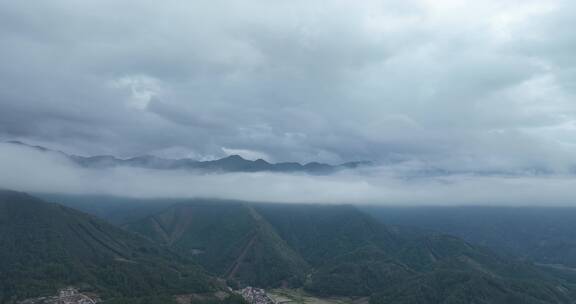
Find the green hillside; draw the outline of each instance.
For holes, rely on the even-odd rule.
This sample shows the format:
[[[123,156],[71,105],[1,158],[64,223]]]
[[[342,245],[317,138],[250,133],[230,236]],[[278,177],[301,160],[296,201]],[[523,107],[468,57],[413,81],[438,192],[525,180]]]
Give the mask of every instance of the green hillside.
[[[3,191],[0,215],[3,248],[13,248],[2,252],[2,279],[2,289],[4,300],[51,293],[58,287],[79,282],[87,288],[98,290],[107,296],[146,299],[146,295],[165,295],[210,290],[210,278],[188,260],[194,260],[209,272],[227,281],[231,286],[284,287],[301,287],[309,293],[322,297],[370,297],[372,303],[430,304],[435,303],[574,303],[576,274],[564,268],[544,268],[498,255],[488,250],[447,235],[385,225],[352,206],[332,205],[257,204],[253,203],[208,200],[180,201],[152,215],[141,218],[125,226],[140,236],[131,233],[69,208],[42,202],[24,194]],[[131,303],[138,300],[127,299],[118,303]]]
[[[18,299],[54,294],[56,289],[68,285],[73,285],[98,292],[105,298],[121,296],[127,297],[211,291],[214,287],[209,276],[195,264],[152,243],[138,236],[93,217],[63,206],[44,202],[26,194],[9,191],[0,191],[0,264],[0,303],[11,303]]]
[[[389,252],[396,251],[403,240],[395,235],[384,225],[349,205],[301,205],[279,204],[258,204],[255,208],[275,228],[279,235],[307,261],[314,266],[319,266],[332,258],[352,251],[365,246],[372,245]]]
[[[456,237],[404,228],[389,227],[351,206],[277,205],[258,205],[258,209],[287,241],[292,246],[314,267],[304,287],[312,293],[325,296],[373,296],[373,303],[513,303],[518,300],[522,303],[572,303],[575,275],[566,276],[552,275],[531,264],[499,256],[488,250],[470,244]],[[478,283],[478,293],[467,292]],[[462,298],[460,294],[465,294],[468,298]]]
[[[209,270],[229,279],[230,269],[238,268],[233,277],[237,282],[263,287],[269,287],[288,282],[318,296],[371,296],[374,303],[573,303],[575,275],[565,272],[553,274],[527,262],[520,262],[497,255],[488,250],[470,244],[456,237],[404,228],[389,227],[351,206],[337,205],[256,204],[207,201],[175,205],[152,217],[129,225],[130,229],[191,255]],[[305,281],[293,280],[306,274]]]
[[[475,207],[471,206],[463,207],[376,207],[372,206],[362,208],[368,213],[389,224],[411,226],[444,233],[460,237],[473,243],[489,247],[495,251],[529,259],[545,264],[561,264],[572,268],[576,268],[576,208],[572,207]]]
[[[178,251],[193,258],[211,272],[232,282],[236,281],[246,284],[267,287],[296,284],[302,281],[308,267],[306,262],[288,246],[284,240],[277,235],[272,227],[250,206],[240,203],[198,202],[190,204],[178,204],[146,219],[127,225],[127,228]]]
[[[372,296],[370,304],[386,304],[390,303],[401,304],[455,304],[459,303],[464,304],[470,303],[487,304],[538,304],[561,303],[574,303],[573,298],[569,293],[563,291],[560,287],[545,283],[526,280],[509,280],[472,271],[446,270],[440,270],[423,274],[412,279],[395,284]]]

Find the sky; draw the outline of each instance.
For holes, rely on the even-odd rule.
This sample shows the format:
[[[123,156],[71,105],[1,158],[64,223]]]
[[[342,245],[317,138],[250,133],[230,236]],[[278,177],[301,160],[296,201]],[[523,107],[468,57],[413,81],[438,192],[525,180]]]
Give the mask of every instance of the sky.
[[[362,1],[344,0],[244,1],[222,0],[121,0],[85,0],[14,1],[0,0],[0,140],[18,140],[82,155],[112,154],[121,157],[149,154],[170,158],[213,159],[235,154],[251,159],[261,158],[274,162],[284,161],[340,163],[367,159],[381,165],[402,162],[460,172],[548,170],[561,176],[576,166],[576,37],[576,2],[565,0],[404,0]]]

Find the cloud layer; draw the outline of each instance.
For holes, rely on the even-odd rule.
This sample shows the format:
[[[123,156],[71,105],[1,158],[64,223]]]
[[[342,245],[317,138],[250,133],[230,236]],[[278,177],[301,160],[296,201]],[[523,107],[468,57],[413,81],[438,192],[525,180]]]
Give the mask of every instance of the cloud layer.
[[[145,154],[203,159],[223,156],[234,151],[275,161],[324,162],[414,160],[451,170],[545,168],[563,172],[576,163],[576,62],[573,52],[576,46],[576,7],[572,1],[555,0],[501,1],[425,0],[309,1],[300,0],[285,2],[259,0],[244,2],[228,0],[188,1],[51,0],[38,2],[0,1],[0,137],[19,139],[82,154],[112,154],[122,156]]]
[[[196,174],[190,171],[151,170],[123,167],[111,169],[85,169],[77,166],[58,153],[44,152],[20,146],[0,143],[0,173],[0,184],[3,188],[31,192],[82,194],[99,194],[128,197],[149,198],[213,198],[268,202],[359,204],[400,205],[405,206],[428,205],[447,205],[574,206],[574,191],[576,184],[575,178],[564,176],[490,176],[454,175],[416,179],[403,178],[405,168],[395,167],[372,168],[364,171],[347,171],[325,176],[313,176],[302,174],[256,173]]]

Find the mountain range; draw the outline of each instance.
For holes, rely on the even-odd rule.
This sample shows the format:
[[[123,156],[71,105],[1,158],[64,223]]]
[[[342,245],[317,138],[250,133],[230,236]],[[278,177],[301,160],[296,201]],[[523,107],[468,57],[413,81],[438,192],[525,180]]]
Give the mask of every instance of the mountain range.
[[[313,162],[302,164],[295,162],[289,162],[271,163],[263,159],[251,160],[245,159],[238,155],[231,155],[217,160],[203,161],[194,160],[189,158],[175,159],[167,159],[149,155],[139,156],[128,158],[120,158],[110,155],[82,156],[70,154],[61,151],[53,150],[41,146],[31,145],[17,141],[6,141],[5,143],[36,149],[36,150],[49,153],[57,153],[67,158],[73,162],[83,167],[93,168],[133,167],[140,168],[166,170],[173,170],[178,169],[191,170],[203,172],[272,172],[295,173],[320,174],[328,174],[347,169],[354,169],[364,166],[370,166],[372,163],[368,161],[347,162],[339,165],[331,165],[317,162]]]
[[[249,160],[239,155],[230,155],[226,157],[214,160],[202,161],[186,158],[172,159],[159,157],[151,155],[144,155],[125,158],[109,155],[80,156],[36,145],[31,145],[19,141],[11,140],[2,143],[25,147],[48,153],[55,153],[68,159],[72,162],[84,168],[107,168],[126,167],[163,170],[187,170],[202,173],[255,172],[300,173],[314,175],[327,175],[344,170],[351,170],[381,166],[388,168],[389,172],[402,179],[420,179],[458,175],[487,176],[548,176],[560,173],[565,174],[576,175],[576,165],[570,167],[565,170],[558,171],[547,168],[533,166],[517,168],[486,169],[482,168],[461,170],[447,169],[413,159],[382,156],[384,158],[376,162],[368,161],[353,161],[335,165],[317,162],[310,162],[303,164],[296,162],[282,162],[272,163],[263,159]]]
[[[104,298],[131,297],[198,292],[207,292],[217,289],[214,279],[196,263],[190,259],[175,253],[144,238],[92,216],[58,204],[48,203],[24,193],[9,191],[0,191],[0,262],[0,303],[13,303],[20,299],[54,294],[56,289],[72,285],[101,294]]]
[[[453,236],[408,227],[387,225],[354,206],[338,205],[269,204],[231,201],[193,200],[154,201],[155,207],[135,217],[113,217],[117,224],[111,224],[70,208],[75,206],[72,199],[67,202],[68,207],[44,202],[29,195],[2,191],[4,208],[13,209],[15,204],[25,205],[30,218],[54,218],[44,210],[55,209],[70,215],[70,219],[30,221],[20,224],[22,217],[12,215],[2,218],[0,245],[17,244],[29,234],[34,239],[45,239],[40,231],[58,231],[54,243],[41,246],[15,246],[8,256],[36,256],[38,247],[47,252],[64,247],[65,253],[40,259],[44,265],[53,259],[57,265],[71,259],[81,268],[94,269],[89,265],[113,265],[111,277],[129,278],[136,276],[142,287],[151,285],[161,294],[181,294],[219,289],[218,282],[237,289],[246,286],[269,288],[301,289],[318,297],[351,297],[368,298],[373,303],[407,303],[411,304],[444,303],[573,303],[576,298],[576,274],[570,271],[541,267],[528,261],[501,255]],[[21,259],[14,267],[11,258],[0,260],[0,270],[28,269],[21,282],[10,290],[8,299],[21,298],[38,281],[29,279],[39,277],[41,282],[54,282],[44,288],[69,283],[66,279],[34,267],[30,259]],[[102,293],[109,299],[146,295],[146,288],[118,289],[104,277],[89,272],[81,281],[87,286]],[[90,220],[107,233],[103,237],[89,229],[75,230],[74,234],[68,232],[76,222],[83,223]],[[68,244],[91,244],[92,235],[99,239],[89,248],[103,258],[95,259],[91,253],[73,254],[77,248]],[[156,278],[141,274],[148,266],[157,269],[150,274],[166,274],[169,279],[156,287]],[[168,269],[189,269],[186,276],[170,277]],[[138,262],[140,272],[127,272],[122,268],[133,264],[124,260]],[[119,197],[117,203],[109,202],[107,209],[113,210],[115,205],[122,205]],[[123,207],[107,214],[132,211]],[[140,254],[139,247],[154,248]],[[138,204],[133,198],[129,204]],[[6,280],[5,287],[13,280]],[[88,206],[80,203],[79,208]]]
[[[407,226],[454,235],[473,243],[488,247],[498,252],[532,260],[538,263],[559,267],[568,267],[576,269],[576,207],[483,207],[479,206],[457,207],[380,207],[372,206],[363,208],[364,211],[386,223]]]

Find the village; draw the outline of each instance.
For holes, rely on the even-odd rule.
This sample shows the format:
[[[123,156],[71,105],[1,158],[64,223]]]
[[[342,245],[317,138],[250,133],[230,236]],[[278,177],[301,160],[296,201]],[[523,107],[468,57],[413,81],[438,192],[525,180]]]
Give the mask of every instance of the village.
[[[320,299],[301,294],[289,292],[288,290],[274,290],[269,293],[264,289],[248,286],[242,289],[236,290],[229,289],[230,292],[234,292],[242,296],[247,303],[252,304],[278,304],[301,303],[332,304],[352,303],[357,304],[366,304],[365,298],[357,299]],[[81,291],[74,287],[70,286],[59,290],[55,296],[38,297],[24,300],[17,304],[91,304],[102,303],[102,300],[95,294]],[[189,295],[177,297],[177,303],[195,303],[194,298]]]
[[[82,293],[77,289],[73,287],[66,287],[58,291],[57,295],[53,296],[28,299],[21,302],[18,304],[95,304],[100,302],[99,298],[95,296],[90,296],[86,294]]]
[[[248,303],[253,304],[278,304],[267,295],[265,290],[248,286],[240,291],[240,293],[242,296]]]

